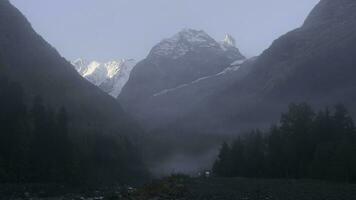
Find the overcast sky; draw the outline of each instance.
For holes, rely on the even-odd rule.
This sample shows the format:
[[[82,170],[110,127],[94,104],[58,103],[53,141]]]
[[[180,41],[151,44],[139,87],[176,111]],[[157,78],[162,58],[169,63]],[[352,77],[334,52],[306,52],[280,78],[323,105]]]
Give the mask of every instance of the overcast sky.
[[[184,28],[191,28],[205,31],[217,40],[222,40],[225,34],[228,33],[235,37],[238,46],[244,55],[251,57],[259,54],[270,45],[272,41],[288,31],[300,26],[310,11],[320,0],[194,0],[9,0],[22,11],[32,24],[35,29],[65,57],[70,60],[80,57],[92,60],[103,61],[122,58],[130,58],[141,59],[145,57],[153,46],[164,38],[169,37]]]

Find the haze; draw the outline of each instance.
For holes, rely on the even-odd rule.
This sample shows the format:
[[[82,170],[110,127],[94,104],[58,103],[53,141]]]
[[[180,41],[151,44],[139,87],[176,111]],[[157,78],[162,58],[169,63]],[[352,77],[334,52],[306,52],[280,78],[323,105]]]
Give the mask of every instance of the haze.
[[[80,57],[92,60],[102,61],[123,58],[129,58],[142,59],[147,55],[152,46],[164,38],[169,37],[183,28],[203,29],[217,40],[222,40],[225,34],[229,33],[236,38],[238,47],[248,57],[258,55],[270,45],[272,41],[288,31],[300,26],[318,0],[271,0],[267,1],[255,0],[223,0],[219,1],[193,0],[152,0],[148,1],[130,0],[64,0],[58,1],[38,0],[34,1],[24,0],[11,0],[11,2],[25,14],[37,32],[53,45],[63,56],[70,60]]]

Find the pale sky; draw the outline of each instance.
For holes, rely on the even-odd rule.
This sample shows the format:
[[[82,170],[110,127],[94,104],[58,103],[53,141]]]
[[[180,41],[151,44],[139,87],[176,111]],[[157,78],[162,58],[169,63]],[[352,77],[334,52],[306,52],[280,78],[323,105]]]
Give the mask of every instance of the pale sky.
[[[153,46],[163,39],[169,37],[184,28],[191,28],[205,31],[217,40],[222,40],[227,32],[235,38],[238,46],[244,55],[248,57],[258,55],[269,46],[271,42],[283,34],[301,25],[308,14],[320,0],[183,0],[9,0],[22,11],[32,24],[36,31],[41,35],[65,57],[70,61],[79,57],[91,60],[104,61],[123,58],[133,58],[138,60],[145,57]]]

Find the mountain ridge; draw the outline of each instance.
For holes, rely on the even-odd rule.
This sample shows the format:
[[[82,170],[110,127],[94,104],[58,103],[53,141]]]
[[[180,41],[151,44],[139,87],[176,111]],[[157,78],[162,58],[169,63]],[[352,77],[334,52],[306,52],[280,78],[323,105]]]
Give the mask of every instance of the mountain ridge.
[[[236,41],[230,36],[226,36],[225,41],[219,42],[215,40],[202,30],[184,29],[170,38],[162,40],[161,42],[154,46],[146,58],[137,64],[133,70],[128,81],[118,99],[123,106],[125,110],[133,115],[147,127],[155,127],[167,120],[170,121],[182,114],[178,114],[188,108],[188,104],[182,105],[177,101],[187,98],[184,95],[174,101],[166,100],[168,93],[163,91],[168,91],[176,89],[181,89],[185,86],[203,79],[222,73],[229,68],[231,64],[240,62],[245,59],[236,46]],[[195,104],[192,100],[191,105]],[[165,93],[165,95],[156,95]]]
[[[318,108],[339,103],[346,105],[354,116],[356,112],[356,106],[353,100],[355,98],[356,84],[353,77],[356,61],[353,55],[356,51],[354,44],[356,40],[356,2],[351,0],[332,1],[328,0],[322,0],[312,11],[305,21],[304,25],[285,34],[273,42],[271,46],[262,53],[251,66],[250,73],[243,78],[214,94],[201,103],[200,108],[193,111],[189,115],[181,117],[187,119],[177,123],[174,127],[185,127],[187,132],[197,131],[206,132],[218,132],[231,134],[248,130],[258,127],[267,129],[270,123],[277,123],[277,116],[292,102],[307,102]],[[202,128],[199,124],[207,124]],[[191,120],[195,119],[196,123]]]

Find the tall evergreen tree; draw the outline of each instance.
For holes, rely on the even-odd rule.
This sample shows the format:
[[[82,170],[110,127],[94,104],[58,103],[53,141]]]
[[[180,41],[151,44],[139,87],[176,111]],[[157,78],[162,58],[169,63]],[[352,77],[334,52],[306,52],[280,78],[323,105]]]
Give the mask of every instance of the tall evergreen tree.
[[[310,106],[304,103],[299,104],[291,104],[287,113],[281,115],[281,124],[280,129],[285,136],[289,139],[286,140],[287,146],[286,150],[287,154],[287,163],[288,175],[291,178],[300,178],[306,175],[308,171],[308,166],[305,164],[312,160],[312,155],[313,151],[312,144],[311,128],[313,123],[314,113]]]
[[[32,179],[39,181],[51,181],[51,171],[53,151],[53,147],[54,143],[52,139],[53,138],[54,124],[55,126],[54,118],[54,114],[52,110],[46,108],[43,102],[43,97],[37,96],[34,101],[31,111],[32,120],[33,126],[33,130],[32,134],[33,136],[31,144],[30,163],[31,168],[32,166],[33,175]]]
[[[25,173],[26,163],[26,143],[29,136],[26,134],[27,124],[26,117],[27,119],[27,112],[26,107],[24,101],[24,93],[21,86],[19,84],[11,82],[3,78],[0,82],[0,160],[2,161],[3,175],[3,180],[22,181]]]
[[[283,135],[282,131],[275,125],[271,127],[269,136],[267,139],[267,151],[266,153],[267,157],[266,161],[266,165],[268,169],[268,175],[272,177],[281,178],[287,176],[288,176],[288,170],[286,160],[288,159],[287,150],[288,146],[287,145],[287,139],[285,135]]]
[[[245,162],[246,164],[245,152],[245,148],[242,139],[239,137],[238,139],[234,141],[231,148],[232,164],[234,166],[232,170],[232,175],[236,177],[241,176],[245,173],[246,169]]]
[[[246,174],[249,177],[262,177],[264,173],[265,163],[265,145],[264,140],[262,134],[259,130],[254,130],[256,131],[252,131],[247,137],[246,140],[246,144],[245,148]]]
[[[56,114],[56,121],[54,133],[52,140],[53,142],[53,166],[54,175],[58,181],[68,181],[68,177],[72,177],[74,175],[72,174],[73,170],[74,165],[73,158],[73,152],[71,141],[69,137],[68,126],[68,115],[66,110],[63,106]]]
[[[226,177],[231,176],[232,172],[232,166],[231,151],[230,146],[225,142],[224,141],[220,150],[217,161],[214,163],[213,170],[214,173],[220,176]]]

